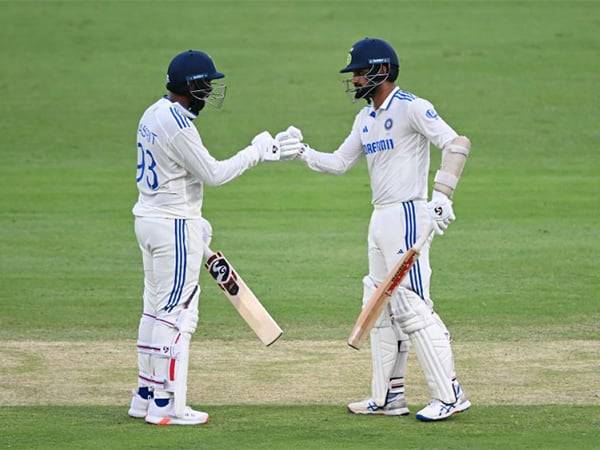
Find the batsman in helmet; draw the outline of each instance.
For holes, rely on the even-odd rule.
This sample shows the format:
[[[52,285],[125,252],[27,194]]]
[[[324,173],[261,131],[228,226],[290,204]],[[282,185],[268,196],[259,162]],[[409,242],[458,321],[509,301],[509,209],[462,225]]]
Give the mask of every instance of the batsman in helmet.
[[[298,157],[311,169],[319,172],[341,175],[349,170],[364,156],[367,162],[371,185],[373,210],[368,230],[368,260],[369,272],[363,279],[363,306],[367,302],[400,258],[425,233],[442,234],[455,218],[452,199],[471,147],[469,139],[460,135],[444,121],[430,102],[396,86],[399,69],[399,60],[393,48],[382,39],[365,38],[355,43],[349,51],[347,64],[340,72],[352,74],[346,81],[347,91],[354,101],[365,100],[367,104],[357,113],[349,135],[334,153],[316,151],[304,143],[285,142],[293,137],[302,138],[301,130],[291,127],[281,138],[281,151],[298,153]],[[470,408],[470,403],[456,376],[449,331],[433,308],[430,290],[429,240],[423,247],[417,261],[404,281],[393,294],[387,307],[370,332],[372,367],[372,397],[347,405],[350,413],[395,416],[409,414],[404,385],[409,345],[414,346],[431,394],[431,402],[417,413],[416,418],[423,421],[439,421]],[[432,195],[428,197],[428,181],[431,142],[442,151],[442,162],[435,176]]]
[[[211,57],[204,52],[189,50],[176,55],[168,66],[166,86],[168,93],[148,107],[139,121],[136,140],[137,162],[136,182],[139,193],[133,212],[135,219],[135,232],[142,255],[144,276],[143,309],[139,324],[137,345],[138,357],[138,386],[132,396],[129,415],[153,424],[168,425],[198,425],[208,422],[208,414],[191,408],[185,404],[187,381],[189,341],[197,326],[200,289],[198,279],[205,247],[210,243],[212,232],[210,223],[202,217],[204,185],[218,186],[229,182],[260,162],[288,159],[290,155],[281,153],[278,142],[266,130],[255,136],[247,147],[224,161],[216,160],[205,146],[194,123],[207,104],[220,108],[225,97],[224,74],[217,70]],[[288,143],[300,142],[291,138]]]

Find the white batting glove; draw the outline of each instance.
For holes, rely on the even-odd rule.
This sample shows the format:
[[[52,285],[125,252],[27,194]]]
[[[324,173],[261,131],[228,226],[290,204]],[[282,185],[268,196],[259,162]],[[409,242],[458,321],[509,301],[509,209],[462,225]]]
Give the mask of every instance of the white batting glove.
[[[176,321],[176,326],[181,333],[186,333],[193,334],[196,330],[198,322],[198,316],[199,311],[195,308],[191,309],[183,309],[179,314]]]
[[[297,127],[290,126],[287,130],[281,132],[276,135],[276,140],[280,146],[281,160],[290,160],[296,158],[299,152],[303,149],[303,145],[301,142],[303,137],[301,132]]]
[[[250,144],[259,151],[260,161],[278,161],[280,158],[280,152],[279,145],[277,142],[268,131],[265,131],[255,136]]]
[[[435,190],[433,192],[431,201],[427,203],[427,209],[432,220],[434,231],[437,235],[443,235],[449,224],[456,219],[453,211],[452,202],[445,194]]]

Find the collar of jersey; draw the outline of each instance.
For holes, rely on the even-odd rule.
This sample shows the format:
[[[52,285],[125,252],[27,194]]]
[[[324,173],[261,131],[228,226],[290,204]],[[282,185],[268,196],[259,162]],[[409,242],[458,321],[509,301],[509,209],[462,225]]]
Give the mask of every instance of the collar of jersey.
[[[167,96],[164,96],[163,99],[165,101],[172,107],[176,107],[177,111],[181,113],[188,118],[192,120],[194,120],[197,116],[195,115],[191,112],[183,107],[180,103],[176,102],[172,102]]]
[[[388,109],[393,98],[397,91],[399,91],[399,87],[397,85],[390,93],[386,98],[379,108],[376,110],[373,109],[373,106],[371,106],[371,113],[375,112],[377,115],[380,111]]]

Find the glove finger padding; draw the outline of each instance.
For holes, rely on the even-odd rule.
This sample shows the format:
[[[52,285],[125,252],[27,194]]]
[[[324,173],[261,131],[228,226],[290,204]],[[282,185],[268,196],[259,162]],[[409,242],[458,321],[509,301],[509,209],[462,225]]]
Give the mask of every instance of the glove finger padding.
[[[293,126],[289,126],[286,131],[290,136],[299,139],[301,142],[303,139],[303,135],[300,129],[297,128]]]
[[[251,143],[259,152],[261,162],[262,161],[276,161],[280,159],[279,144],[272,136],[268,131],[264,131],[254,137]]]

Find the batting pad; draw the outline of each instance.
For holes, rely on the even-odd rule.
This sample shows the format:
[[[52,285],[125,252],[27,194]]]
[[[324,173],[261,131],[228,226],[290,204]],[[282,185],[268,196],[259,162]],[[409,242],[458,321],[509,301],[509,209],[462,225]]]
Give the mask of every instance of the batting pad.
[[[154,323],[155,319],[153,315],[143,314],[139,322],[137,346],[138,356],[139,386],[143,387],[151,384],[149,380],[152,380],[150,361],[150,352],[147,350],[152,347],[151,342]]]
[[[432,397],[448,404],[457,402],[452,382],[454,371],[452,352],[449,341],[446,334],[437,322],[427,327],[414,332],[410,334],[411,341],[415,347],[417,356],[431,392]]]
[[[389,381],[397,359],[398,351],[398,344],[395,331],[390,327],[385,327],[381,328],[373,328],[370,333],[371,352],[372,360],[372,395],[376,404],[381,407],[385,405],[388,389]]]

